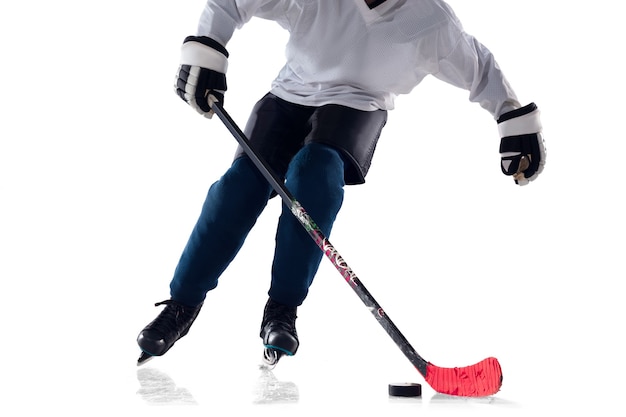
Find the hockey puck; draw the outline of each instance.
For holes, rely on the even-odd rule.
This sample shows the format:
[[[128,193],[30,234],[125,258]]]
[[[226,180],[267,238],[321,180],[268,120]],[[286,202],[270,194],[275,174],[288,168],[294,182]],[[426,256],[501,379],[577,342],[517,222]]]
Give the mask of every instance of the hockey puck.
[[[421,384],[417,383],[393,383],[389,385],[388,391],[390,396],[407,397],[420,397],[422,393],[422,388]]]

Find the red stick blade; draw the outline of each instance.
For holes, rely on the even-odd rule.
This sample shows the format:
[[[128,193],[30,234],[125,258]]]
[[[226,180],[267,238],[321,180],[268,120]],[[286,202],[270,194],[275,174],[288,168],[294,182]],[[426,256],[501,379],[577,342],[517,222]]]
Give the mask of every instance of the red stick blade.
[[[502,384],[502,373],[500,365],[496,358],[490,357],[473,365],[457,368],[446,368],[438,367],[430,363],[427,366],[426,382],[436,391],[443,394],[468,397],[482,397],[492,395],[498,392]]]

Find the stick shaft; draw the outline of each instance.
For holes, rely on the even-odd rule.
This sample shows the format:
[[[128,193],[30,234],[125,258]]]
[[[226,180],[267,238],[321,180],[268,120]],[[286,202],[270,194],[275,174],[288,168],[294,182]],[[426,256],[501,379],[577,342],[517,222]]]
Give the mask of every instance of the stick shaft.
[[[318,246],[352,288],[381,325],[405,355],[424,377],[426,377],[428,363],[414,349],[371,294],[365,287],[347,263],[323,233],[301,205],[290,192],[274,172],[252,147],[248,139],[220,103],[216,103],[212,106],[214,111],[233,135],[248,156],[281,198],[283,202],[298,220]]]

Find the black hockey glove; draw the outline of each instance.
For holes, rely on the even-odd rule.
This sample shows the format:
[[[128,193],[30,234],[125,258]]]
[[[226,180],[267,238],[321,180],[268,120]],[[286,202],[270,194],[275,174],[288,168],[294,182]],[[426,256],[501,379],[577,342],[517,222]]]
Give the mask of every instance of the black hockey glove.
[[[542,127],[540,119],[540,113],[535,103],[520,108],[503,114],[497,120],[501,141],[500,145],[501,165],[502,172],[506,175],[512,175],[517,185],[525,185],[534,180],[543,170],[545,164],[546,154],[542,132]]]
[[[177,95],[198,112],[206,117],[211,118],[213,114],[211,107],[215,101],[224,102],[224,93],[227,89],[226,76],[228,52],[221,44],[211,38],[203,36],[190,36],[185,39],[181,48],[181,58],[175,87]]]

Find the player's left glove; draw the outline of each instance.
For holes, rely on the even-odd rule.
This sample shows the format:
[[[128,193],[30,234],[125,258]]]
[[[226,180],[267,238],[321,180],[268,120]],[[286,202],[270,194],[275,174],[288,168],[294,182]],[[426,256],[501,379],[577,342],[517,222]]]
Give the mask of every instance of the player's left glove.
[[[512,175],[517,185],[525,185],[534,180],[544,169],[546,154],[542,132],[542,127],[540,119],[540,113],[534,102],[521,108],[503,114],[497,119],[499,133],[501,138],[500,149],[502,172],[506,175]]]

